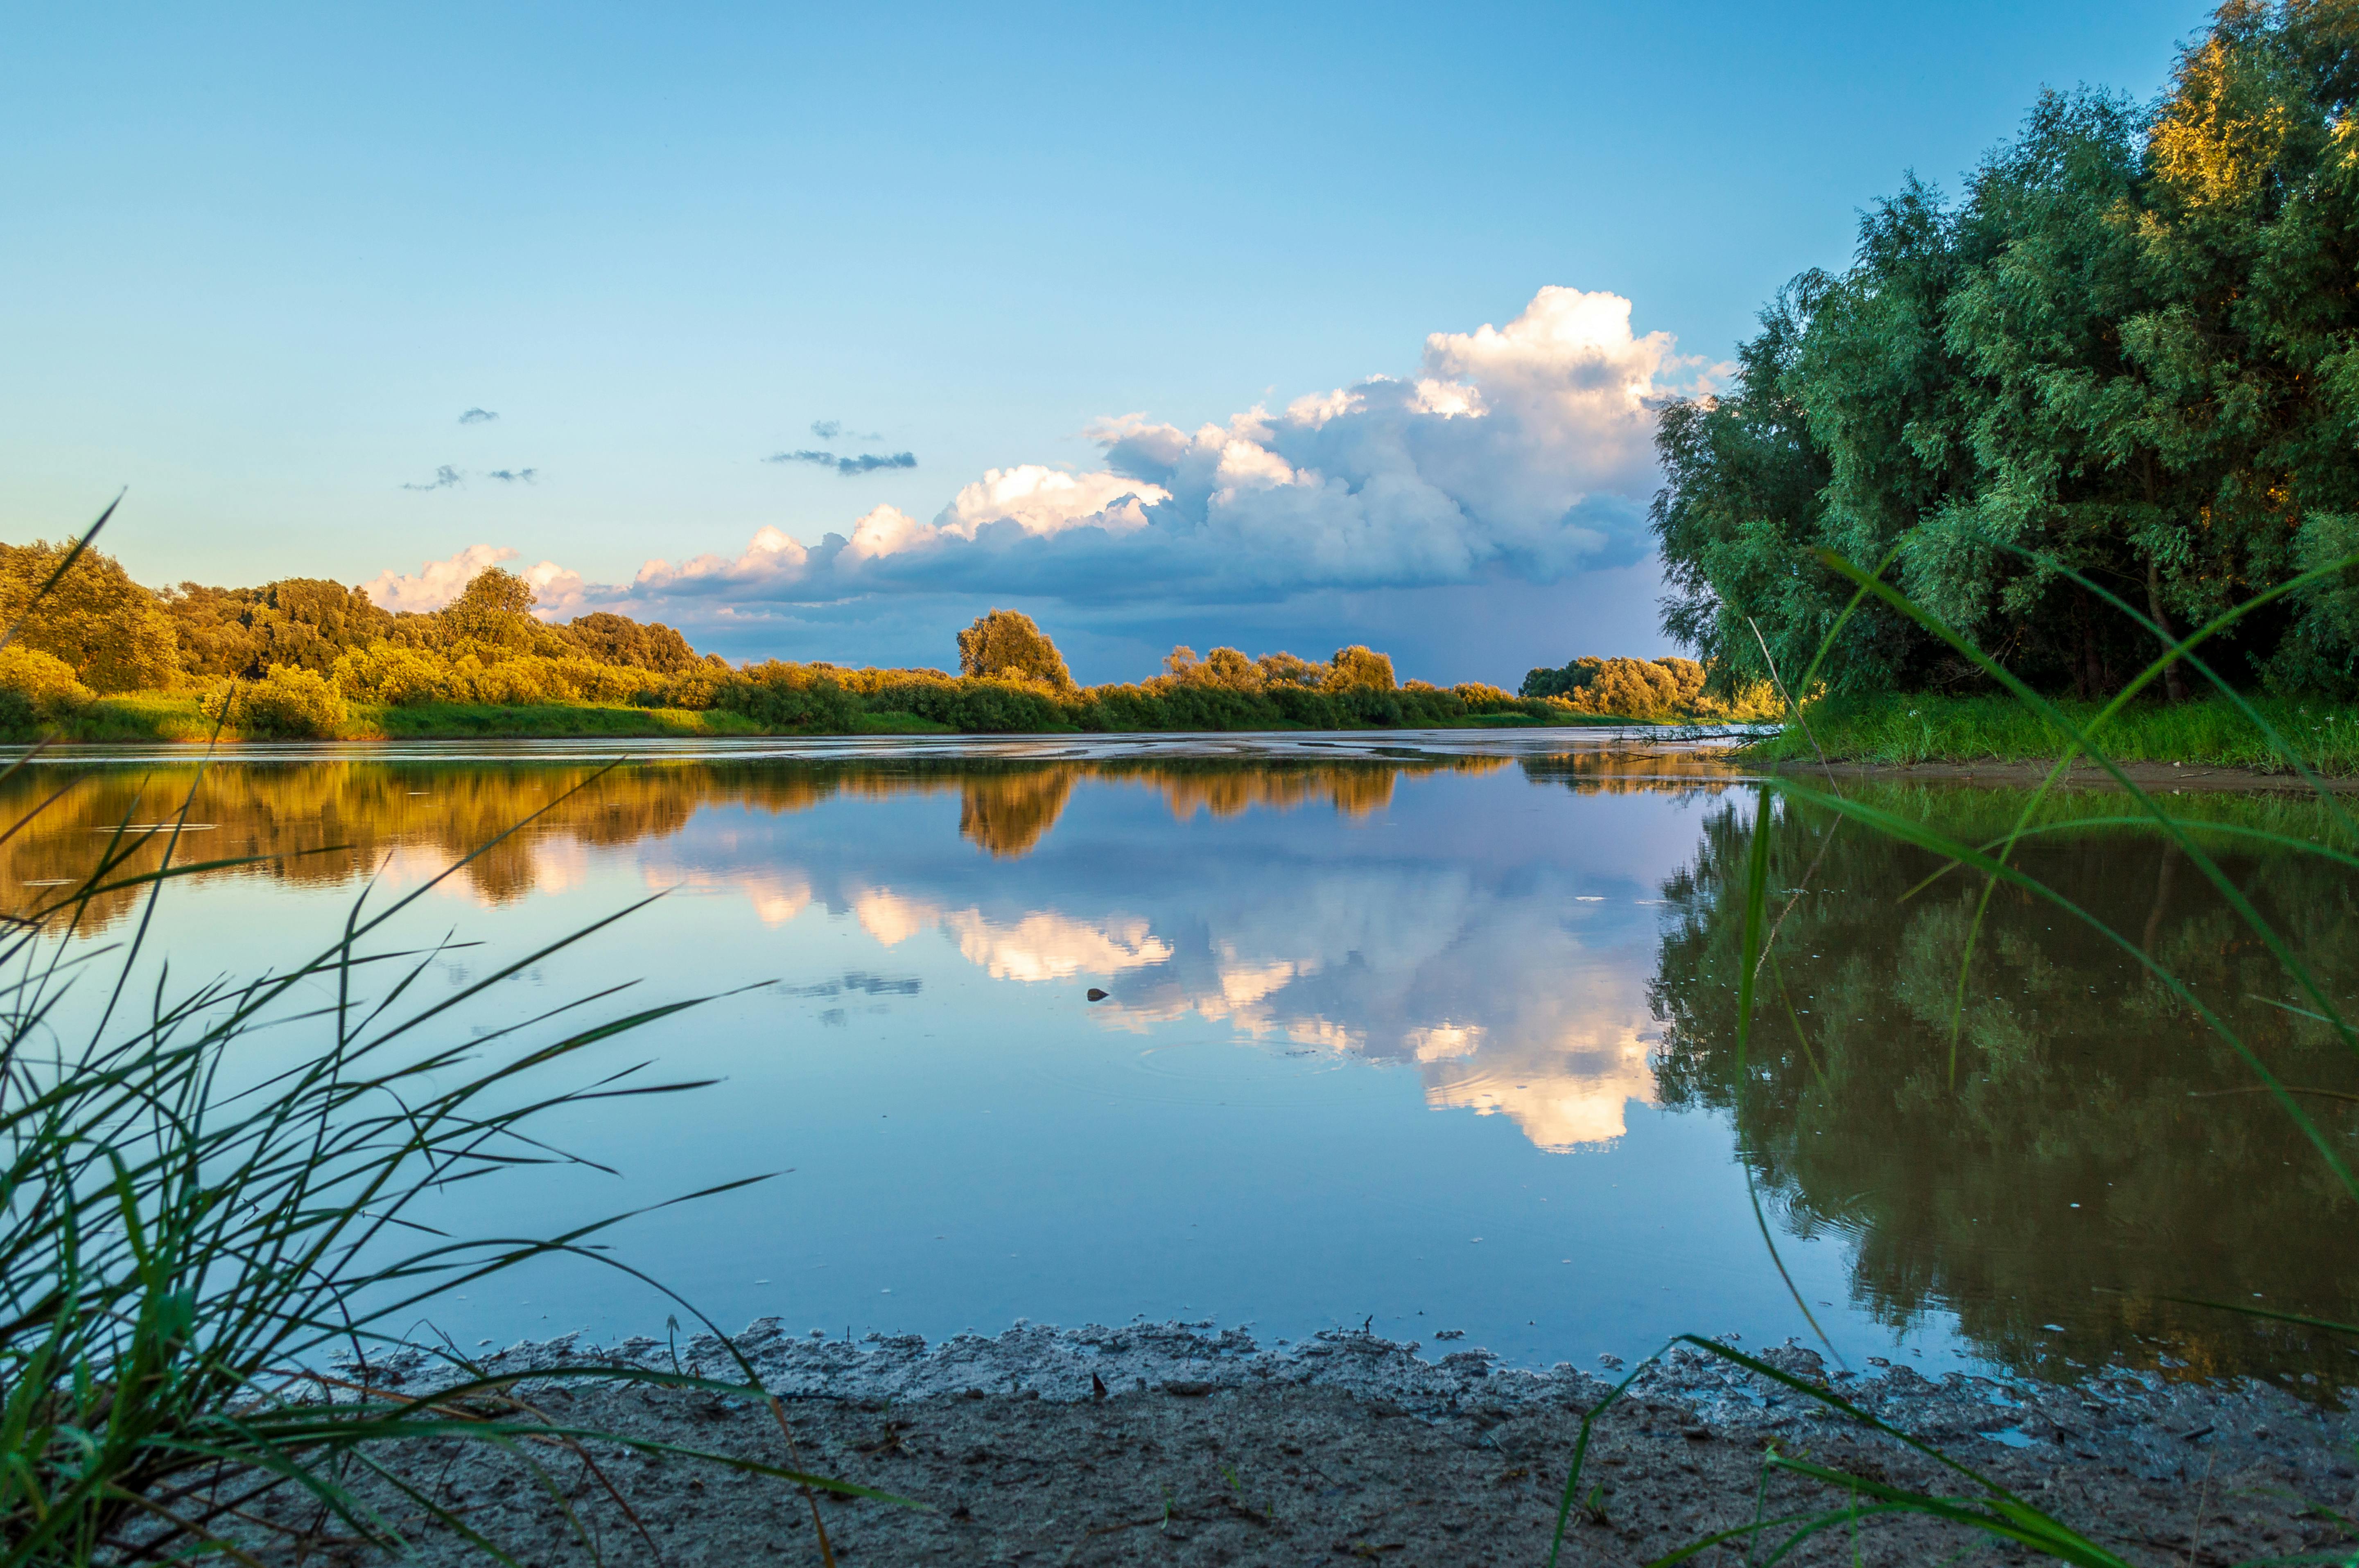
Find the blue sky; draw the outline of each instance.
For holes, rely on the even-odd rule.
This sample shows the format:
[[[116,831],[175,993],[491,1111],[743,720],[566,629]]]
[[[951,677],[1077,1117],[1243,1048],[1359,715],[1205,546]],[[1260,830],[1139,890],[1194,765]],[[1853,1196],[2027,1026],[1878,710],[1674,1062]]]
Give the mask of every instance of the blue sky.
[[[2042,84],[2156,92],[2202,6],[2126,4],[1052,7],[53,7],[15,15],[0,81],[0,536],[63,535],[130,486],[110,547],[146,582],[334,576],[423,606],[476,560],[537,569],[551,604],[656,615],[726,654],[944,664],[955,627],[992,602],[1034,612],[1088,679],[1143,676],[1173,641],[1320,654],[1347,640],[1392,648],[1408,674],[1502,681],[1581,654],[1662,652],[1643,529],[1650,400],[1705,384],[1780,281],[1847,258],[1857,210],[1914,170],[1947,184],[2012,128]],[[915,460],[848,475],[794,451]]]

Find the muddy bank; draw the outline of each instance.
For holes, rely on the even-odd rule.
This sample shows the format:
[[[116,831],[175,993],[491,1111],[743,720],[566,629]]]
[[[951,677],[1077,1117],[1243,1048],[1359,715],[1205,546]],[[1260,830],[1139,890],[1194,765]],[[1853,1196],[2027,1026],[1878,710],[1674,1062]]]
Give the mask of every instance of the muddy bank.
[[[1543,1561],[1582,1416],[1607,1395],[1609,1384],[1566,1364],[1542,1373],[1503,1367],[1484,1350],[1337,1333],[1266,1348],[1243,1331],[1182,1323],[1060,1331],[1022,1325],[997,1337],[815,1339],[763,1321],[734,1342],[786,1406],[802,1466],[918,1500],[922,1509],[855,1499],[819,1504],[836,1554],[844,1563],[1536,1563]],[[2334,1546],[2359,1487],[2353,1418],[2264,1386],[2221,1389],[2123,1374],[2069,1390],[1951,1375],[1935,1383],[1901,1366],[1832,1376],[1813,1353],[1789,1344],[1761,1356],[1929,1441],[2136,1561],[2223,1563]],[[1962,1480],[1802,1395],[1715,1358],[1681,1349],[1645,1372],[1601,1422],[1566,1543],[1570,1563],[1637,1563],[1754,1517],[1768,1447],[1897,1483],[1959,1493]],[[609,1563],[819,1562],[810,1503],[777,1482],[593,1444],[584,1453],[548,1450],[547,1471]],[[597,1354],[570,1338],[504,1351],[486,1369],[524,1376],[526,1395],[555,1422],[787,1464],[786,1440],[763,1403],[701,1393],[533,1382],[531,1374]],[[591,1562],[551,1498],[514,1458],[421,1442],[397,1461],[402,1474],[530,1563]],[[1948,1526],[1876,1522],[1858,1541],[1861,1562],[1922,1562],[1970,1544]],[[1765,1502],[1771,1517],[1840,1502],[1816,1482],[1773,1475]],[[374,1368],[371,1379],[419,1392],[441,1378],[429,1363],[413,1359]],[[731,1376],[724,1347],[709,1336],[679,1346],[681,1369]],[[1830,1535],[1799,1560],[1851,1560],[1850,1537]],[[614,1350],[669,1369],[670,1350],[642,1339]],[[429,1560],[458,1561],[458,1542],[427,1530]]]
[[[1987,786],[2031,787],[2041,784],[2053,765],[2053,760],[2027,762],[1978,761],[1890,763],[1837,761],[1823,765],[1809,758],[1762,762],[1747,757],[1741,749],[1723,753],[1727,762],[1763,772],[1806,778],[1871,779],[1882,781],[1971,784]],[[2116,765],[2140,788],[2148,792],[2204,791],[2315,793],[2312,785],[2292,772],[2275,773],[2206,764],[2126,761]],[[2060,788],[2120,790],[2120,784],[2104,769],[2082,762],[2059,781]],[[2335,793],[2359,792],[2359,777],[2327,777],[2320,781]]]

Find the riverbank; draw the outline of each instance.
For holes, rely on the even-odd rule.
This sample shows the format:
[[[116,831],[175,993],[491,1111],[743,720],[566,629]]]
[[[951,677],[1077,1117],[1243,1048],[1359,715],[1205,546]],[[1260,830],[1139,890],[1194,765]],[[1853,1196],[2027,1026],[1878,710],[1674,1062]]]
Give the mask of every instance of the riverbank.
[[[764,1319],[734,1342],[786,1404],[801,1466],[926,1505],[829,1498],[821,1510],[839,1561],[1225,1563],[1363,1560],[1410,1564],[1544,1562],[1582,1414],[1605,1398],[1610,1385],[1566,1364],[1543,1373],[1503,1368],[1485,1351],[1339,1332],[1264,1348],[1246,1333],[1178,1323],[1060,1331],[1030,1325],[928,1346],[913,1336],[809,1337]],[[2348,1452],[2359,1422],[2260,1384],[2225,1390],[2124,1372],[2073,1389],[1951,1375],[1936,1384],[1902,1365],[1850,1374],[1792,1345],[1756,1355],[1931,1443],[2130,1559],[2218,1563],[2345,1544],[2340,1527],[2310,1505],[2348,1510],[2359,1476]],[[1683,1349],[1647,1370],[1596,1427],[1565,1562],[1643,1562],[1753,1518],[1839,1506],[1842,1495],[1781,1472],[1761,1486],[1768,1447],[1895,1484],[1958,1494],[1962,1480],[1910,1450],[1734,1364]],[[816,1563],[809,1505],[789,1487],[595,1444],[553,1466],[570,1505],[611,1563]],[[523,1378],[526,1395],[554,1422],[785,1465],[786,1442],[761,1404],[696,1392],[530,1381],[531,1375],[598,1355],[566,1338],[502,1352],[485,1369]],[[510,1455],[420,1442],[394,1467],[526,1562],[589,1563],[562,1515]],[[1830,1532],[1797,1562],[1929,1562],[1984,1539],[1920,1519]],[[710,1336],[680,1346],[681,1367],[732,1377],[723,1347]],[[416,1392],[439,1379],[415,1358],[375,1369],[376,1380]],[[639,1339],[606,1354],[669,1368],[669,1348]],[[457,1540],[427,1529],[427,1562],[464,1561]]]
[[[628,738],[641,739],[792,736],[950,735],[1008,731],[970,729],[899,710],[854,712],[841,723],[766,725],[736,711],[579,704],[514,706],[435,703],[401,707],[350,706],[346,718],[324,734],[299,736],[246,732],[234,724],[218,731],[220,741],[303,739],[364,741]],[[3,738],[21,743],[40,737],[66,744],[206,744],[216,740],[216,723],[201,712],[195,694],[131,693],[103,697],[35,732]],[[1522,711],[1444,715],[1415,727],[1467,730],[1625,727],[1631,721],[1553,710],[1544,716]],[[1321,727],[1277,719],[1223,728],[1308,732]],[[1052,724],[1023,732],[1077,734],[1093,732],[1082,724]],[[1343,723],[1338,730],[1376,731],[1402,727],[1392,723]],[[1125,732],[1161,733],[1151,727]],[[1181,731],[1208,727],[1180,725]]]
[[[1815,763],[1821,753],[1832,762],[1880,770],[1936,765],[1973,769],[1987,764],[2026,764],[2025,775],[2035,782],[2064,750],[2067,737],[2032,709],[2009,697],[1897,695],[1870,698],[1825,699],[1808,707],[1806,726],[1792,726],[1746,749],[1742,760],[1756,763]],[[2215,698],[2174,705],[2134,703],[2091,735],[2115,762],[2229,770],[2299,778],[2289,761],[2254,724],[2228,702]],[[2315,700],[2254,697],[2253,708],[2317,774],[2343,778],[2359,777],[2359,708]],[[2101,704],[2066,701],[2059,708],[2085,733],[2101,710]]]

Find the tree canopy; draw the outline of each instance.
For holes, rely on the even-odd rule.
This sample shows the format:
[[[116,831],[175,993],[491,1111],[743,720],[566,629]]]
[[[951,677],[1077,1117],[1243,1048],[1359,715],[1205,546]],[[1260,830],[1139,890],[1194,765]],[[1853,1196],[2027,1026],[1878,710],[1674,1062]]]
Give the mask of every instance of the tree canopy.
[[[1056,646],[1028,616],[1020,612],[994,608],[957,634],[961,673],[972,676],[1006,676],[1037,681],[1061,689],[1073,689],[1075,683]]]
[[[1727,395],[1669,406],[1657,437],[1667,476],[1653,518],[1669,583],[1664,626],[1732,682],[1800,672],[1852,592],[1814,554],[1831,548],[1866,568],[1893,555],[1890,580],[2032,684],[2092,696],[2114,689],[2160,650],[2156,638],[2065,575],[2076,571],[2177,634],[2304,570],[2359,552],[2359,0],[2228,0],[2149,109],[2096,92],[2044,94],[2015,139],[1985,158],[1955,202],[1914,179],[1866,213],[1850,270],[1800,276],[1764,310]],[[2346,574],[2250,618],[2219,651],[2240,678],[2346,697],[2359,691],[2359,574]],[[1938,686],[1971,680],[1972,668],[1897,614],[1865,607],[1845,629],[1823,674],[1835,691]]]
[[[15,643],[60,660],[82,684],[100,693],[169,685],[178,670],[174,629],[154,595],[133,580],[116,561],[93,550],[84,550],[45,593],[40,591],[66,560],[73,544],[38,541],[24,546],[0,545],[0,626],[16,626]]]

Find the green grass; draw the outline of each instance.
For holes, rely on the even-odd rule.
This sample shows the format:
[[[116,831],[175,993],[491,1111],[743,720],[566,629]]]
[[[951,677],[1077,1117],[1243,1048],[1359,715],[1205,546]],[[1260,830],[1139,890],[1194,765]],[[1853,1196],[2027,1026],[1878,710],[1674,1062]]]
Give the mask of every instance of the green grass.
[[[1811,736],[1831,760],[1885,765],[2051,761],[2066,748],[2065,733],[2038,712],[2012,697],[1918,695],[1822,700],[1807,707],[1808,735],[1797,725],[1748,749],[1748,755],[1766,761],[1814,760]],[[2221,697],[2172,705],[2143,699],[2127,706],[2091,733],[2093,741],[2115,762],[2178,762],[2289,773],[2293,766],[2248,719]],[[2359,708],[2314,699],[2250,698],[2254,708],[2316,773],[2336,776],[2359,775]],[[2056,701],[2054,709],[2077,727],[2093,723],[2102,709],[2097,703]]]
[[[740,715],[720,710],[658,709],[635,707],[556,704],[513,708],[470,704],[426,704],[401,708],[355,708],[340,738],[379,739],[634,737],[690,737],[760,734],[761,727]]]

